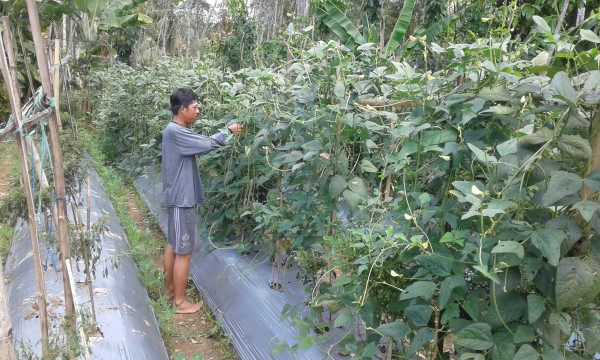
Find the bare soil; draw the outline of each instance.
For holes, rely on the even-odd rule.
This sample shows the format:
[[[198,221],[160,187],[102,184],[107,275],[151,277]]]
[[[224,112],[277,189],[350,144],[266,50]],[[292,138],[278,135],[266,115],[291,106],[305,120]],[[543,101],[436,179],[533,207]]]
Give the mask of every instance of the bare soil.
[[[216,324],[211,315],[207,306],[204,303],[203,308],[200,312],[191,315],[181,314],[175,314],[173,320],[176,325],[177,332],[173,337],[164,339],[168,353],[173,358],[174,353],[183,353],[186,359],[192,359],[193,355],[198,354],[204,354],[203,360],[212,360],[239,359],[232,346],[225,338],[216,332],[215,328]],[[161,244],[161,253],[163,252],[167,242],[166,238],[160,229],[141,211],[137,199],[131,192],[127,194],[128,201],[126,205],[128,214],[135,220],[137,226],[142,230],[148,230],[152,238],[157,244]],[[153,261],[154,267],[162,273],[162,254]],[[199,296],[192,282],[188,282],[188,293],[193,294],[195,298]]]

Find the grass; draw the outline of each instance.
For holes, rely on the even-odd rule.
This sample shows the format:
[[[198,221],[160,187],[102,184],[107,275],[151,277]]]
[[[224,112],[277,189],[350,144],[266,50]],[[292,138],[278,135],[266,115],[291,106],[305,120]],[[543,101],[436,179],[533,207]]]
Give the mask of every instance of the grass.
[[[8,183],[9,187],[8,190],[11,191],[9,178],[14,174],[19,172],[19,167],[17,149],[15,142],[0,142],[0,167],[7,177],[4,181]],[[13,221],[6,221],[9,219],[0,219],[0,257],[4,263],[8,255],[11,245],[14,230],[13,229]]]

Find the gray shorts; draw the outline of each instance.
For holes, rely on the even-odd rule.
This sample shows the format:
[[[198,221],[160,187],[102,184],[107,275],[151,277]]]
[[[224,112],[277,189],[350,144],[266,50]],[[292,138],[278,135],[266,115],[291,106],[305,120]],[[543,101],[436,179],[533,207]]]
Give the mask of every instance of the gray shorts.
[[[195,207],[167,207],[168,215],[168,244],[171,244],[175,254],[182,255],[198,252],[199,248],[197,234],[196,211]]]

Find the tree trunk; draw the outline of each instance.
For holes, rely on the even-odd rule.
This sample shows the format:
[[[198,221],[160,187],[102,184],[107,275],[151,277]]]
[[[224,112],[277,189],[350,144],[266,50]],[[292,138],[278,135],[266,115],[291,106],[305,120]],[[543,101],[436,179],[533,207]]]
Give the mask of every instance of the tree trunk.
[[[296,0],[296,12],[297,16],[306,17],[308,16],[308,12],[309,8],[308,0]]]
[[[576,23],[576,27],[579,27],[583,22],[585,18],[586,5],[587,1],[588,0],[581,0],[581,5],[578,9],[577,12]]]

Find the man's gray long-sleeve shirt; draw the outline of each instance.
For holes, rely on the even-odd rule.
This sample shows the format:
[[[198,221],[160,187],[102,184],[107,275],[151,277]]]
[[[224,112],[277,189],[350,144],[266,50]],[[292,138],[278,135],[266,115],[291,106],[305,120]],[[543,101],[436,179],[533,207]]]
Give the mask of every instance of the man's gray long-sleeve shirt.
[[[183,126],[172,121],[164,128],[162,144],[162,175],[165,206],[192,207],[198,203],[202,204],[206,202],[196,160],[196,155],[206,154],[219,147],[226,145],[227,133],[218,133],[209,137],[195,133]]]

